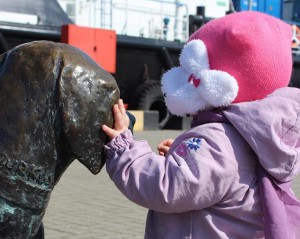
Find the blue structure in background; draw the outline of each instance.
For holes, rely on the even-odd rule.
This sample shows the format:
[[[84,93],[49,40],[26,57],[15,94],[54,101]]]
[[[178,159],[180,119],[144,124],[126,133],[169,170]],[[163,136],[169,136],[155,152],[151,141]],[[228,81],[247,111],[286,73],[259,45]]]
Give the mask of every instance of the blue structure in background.
[[[283,1],[279,0],[252,0],[251,6],[251,10],[256,11],[263,12],[278,18],[282,18],[282,17],[283,10],[282,12],[283,5]],[[237,11],[242,11],[249,10],[249,0],[240,0],[236,1],[232,1],[234,2],[234,6]]]
[[[262,12],[273,16],[283,20],[291,25],[291,29],[293,33],[292,42],[291,47],[292,45],[292,50],[293,54],[297,56],[300,61],[300,0],[242,0],[232,0],[233,4],[236,11],[244,11],[249,10]]]
[[[234,3],[235,10],[240,11],[250,10],[262,12],[273,16],[279,18],[288,22],[299,22],[300,24],[300,1],[298,0],[252,0],[251,2],[251,6],[249,6],[250,0],[233,0],[233,5]]]
[[[299,0],[295,0],[294,2],[293,0],[293,9],[294,7],[293,11],[294,15],[293,21],[299,22],[300,24],[300,2]]]

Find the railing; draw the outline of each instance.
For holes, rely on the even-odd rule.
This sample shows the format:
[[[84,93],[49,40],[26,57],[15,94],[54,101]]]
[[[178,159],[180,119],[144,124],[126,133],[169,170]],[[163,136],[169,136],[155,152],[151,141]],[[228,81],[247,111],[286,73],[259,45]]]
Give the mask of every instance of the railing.
[[[71,0],[59,0],[64,9],[68,5],[74,6],[75,14],[72,18],[75,18],[75,23],[84,26],[104,28],[115,30],[119,34],[149,38],[162,39],[173,41],[186,41],[188,37],[188,8],[187,4],[183,4],[178,0],[94,0],[83,0],[79,1]]]
[[[133,4],[126,0],[127,1],[114,1],[112,8],[113,8],[113,25],[117,29],[121,29],[119,34],[140,36],[141,37],[170,40],[186,41],[188,37],[188,8],[186,4],[182,4],[178,1],[154,0],[140,0],[138,4],[137,3]],[[120,16],[123,11],[124,17],[118,21],[118,16]]]

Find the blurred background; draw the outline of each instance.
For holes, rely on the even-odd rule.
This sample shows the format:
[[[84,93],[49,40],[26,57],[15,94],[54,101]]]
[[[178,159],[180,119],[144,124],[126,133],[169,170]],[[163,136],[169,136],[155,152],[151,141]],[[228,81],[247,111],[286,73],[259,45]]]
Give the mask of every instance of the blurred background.
[[[189,127],[189,119],[174,116],[166,109],[160,87],[160,80],[162,73],[174,66],[178,66],[178,57],[183,46],[191,34],[208,21],[234,12],[247,10],[264,12],[281,19],[290,24],[293,35],[291,42],[291,47],[293,51],[294,68],[290,86],[300,87],[300,60],[299,56],[300,36],[299,24],[300,0],[161,0],[9,0],[0,0],[0,54],[18,45],[29,41],[40,40],[46,40],[71,44],[81,49],[91,57],[102,67],[114,76],[121,91],[121,95],[127,107],[137,118],[137,130],[175,129],[180,130]]]

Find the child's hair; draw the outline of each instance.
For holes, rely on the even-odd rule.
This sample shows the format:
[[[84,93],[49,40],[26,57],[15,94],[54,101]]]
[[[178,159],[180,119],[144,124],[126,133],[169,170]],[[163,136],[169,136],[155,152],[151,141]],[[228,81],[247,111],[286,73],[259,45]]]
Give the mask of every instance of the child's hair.
[[[174,114],[182,116],[186,114],[194,114],[198,111],[208,109],[226,106],[233,103],[252,101],[264,98],[267,95],[279,88],[287,86],[290,80],[292,69],[292,59],[291,44],[292,34],[291,27],[282,21],[269,15],[253,11],[249,12],[248,11],[228,15],[224,17],[210,21],[193,34],[183,49],[179,59],[181,66],[173,68],[164,74],[162,78],[162,90],[165,96],[165,102],[170,111]]]

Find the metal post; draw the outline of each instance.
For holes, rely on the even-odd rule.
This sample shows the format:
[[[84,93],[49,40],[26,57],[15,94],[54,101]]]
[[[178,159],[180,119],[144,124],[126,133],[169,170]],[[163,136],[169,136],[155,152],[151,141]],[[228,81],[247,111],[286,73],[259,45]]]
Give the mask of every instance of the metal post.
[[[179,1],[177,0],[175,0],[175,15],[174,30],[174,39],[178,39],[179,25],[179,6],[180,8]]]
[[[110,3],[110,27],[108,28],[112,29],[113,23],[113,0],[111,0]]]
[[[248,0],[248,8],[250,12],[252,9],[252,0]]]

